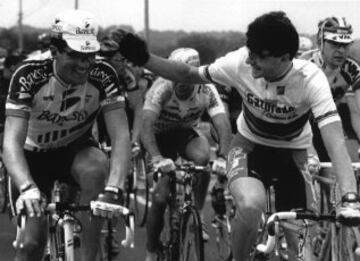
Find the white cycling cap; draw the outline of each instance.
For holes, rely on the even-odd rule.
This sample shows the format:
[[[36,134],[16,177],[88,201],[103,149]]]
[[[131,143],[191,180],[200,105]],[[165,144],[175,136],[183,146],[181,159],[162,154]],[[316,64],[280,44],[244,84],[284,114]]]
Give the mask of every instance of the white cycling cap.
[[[198,51],[192,48],[179,48],[172,51],[172,52],[169,57],[170,60],[178,61],[182,62],[195,66],[200,66],[200,59]]]
[[[89,12],[81,10],[67,10],[56,15],[51,27],[51,31],[56,34],[64,40],[65,40],[69,47],[74,50],[80,52],[86,53],[99,51],[100,47],[99,41],[97,40],[98,26],[94,20],[94,16]]]

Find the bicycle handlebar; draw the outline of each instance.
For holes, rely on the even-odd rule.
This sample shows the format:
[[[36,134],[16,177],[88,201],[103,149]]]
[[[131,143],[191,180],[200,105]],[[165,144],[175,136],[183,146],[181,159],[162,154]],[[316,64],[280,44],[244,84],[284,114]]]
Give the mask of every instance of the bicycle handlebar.
[[[107,204],[108,210],[123,216],[126,218],[126,234],[125,239],[121,241],[122,246],[127,247],[134,248],[134,215],[125,207],[119,205],[111,204]],[[65,203],[49,203],[46,208],[45,212],[49,214],[51,213],[69,211],[86,211],[93,210],[98,207],[99,202],[95,201],[91,201],[89,205],[81,205]],[[17,249],[18,248],[23,248],[23,242],[22,244],[26,223],[26,215],[21,213],[20,217],[20,221],[17,226],[16,238],[13,243],[13,247]]]
[[[320,162],[320,167],[323,168],[332,168],[333,166],[332,162]],[[360,162],[352,162],[352,164],[351,164],[354,170],[356,170],[360,169]]]
[[[319,214],[303,212],[290,211],[288,212],[278,212],[273,214],[269,217],[266,225],[268,233],[268,237],[265,244],[257,244],[256,249],[260,252],[266,254],[270,253],[275,247],[276,237],[276,231],[275,227],[276,223],[280,220],[290,220],[305,219],[312,220],[316,221],[327,220],[332,222],[339,221],[335,214]]]

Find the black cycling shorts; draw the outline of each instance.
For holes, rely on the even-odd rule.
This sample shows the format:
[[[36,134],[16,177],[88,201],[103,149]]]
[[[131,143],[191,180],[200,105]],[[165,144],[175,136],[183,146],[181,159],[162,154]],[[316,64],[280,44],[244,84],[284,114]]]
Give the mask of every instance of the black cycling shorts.
[[[180,129],[175,129],[158,133],[156,135],[156,139],[158,147],[162,156],[170,158],[174,160],[179,156],[186,158],[185,152],[187,144],[192,140],[200,136],[198,131],[193,128],[178,128]]]
[[[244,140],[251,146],[246,146],[247,156],[247,175],[261,180],[266,189],[273,185],[275,192],[275,207],[277,211],[284,211],[298,208],[316,210],[317,206],[316,194],[312,185],[311,176],[307,169],[307,153],[306,149],[293,149],[269,147],[253,143],[246,139],[238,133],[232,143],[232,148],[242,146]],[[239,177],[229,177],[230,182]]]

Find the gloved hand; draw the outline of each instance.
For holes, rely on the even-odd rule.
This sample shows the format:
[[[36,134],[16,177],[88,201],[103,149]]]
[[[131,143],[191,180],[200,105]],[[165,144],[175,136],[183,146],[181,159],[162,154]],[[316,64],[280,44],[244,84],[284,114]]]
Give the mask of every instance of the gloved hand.
[[[175,170],[176,168],[175,164],[173,160],[169,158],[164,158],[161,156],[156,156],[152,158],[152,163],[154,167],[154,169],[159,170],[164,173],[167,173]]]
[[[356,193],[352,192],[350,192],[345,194],[342,198],[341,206],[337,209],[336,214],[337,218],[341,224],[348,226],[359,226],[360,224],[360,201],[359,197]]]
[[[320,161],[317,155],[313,154],[309,154],[308,157],[307,166],[308,164],[308,169],[311,175],[312,174],[317,174],[319,172],[320,168]]]
[[[28,213],[26,214],[30,217],[34,217],[35,216],[40,217],[44,210],[45,204],[44,206],[44,201],[42,200],[40,191],[36,185],[34,184],[29,184],[24,188],[20,189],[20,195],[17,200],[16,203],[16,209],[17,213]]]
[[[118,217],[121,213],[117,210],[123,205],[124,201],[123,191],[119,188],[111,186],[106,186],[104,192],[104,193],[99,194],[97,199],[94,205],[96,206],[93,210],[92,208],[93,215],[102,217],[107,218]]]
[[[221,157],[219,157],[213,161],[212,167],[212,171],[222,175],[226,175],[226,167],[227,163],[225,159]]]
[[[110,32],[110,36],[119,46],[119,50],[122,56],[123,56],[129,61],[138,66],[144,66],[150,58],[150,54],[146,42],[138,36],[125,30],[119,28]]]

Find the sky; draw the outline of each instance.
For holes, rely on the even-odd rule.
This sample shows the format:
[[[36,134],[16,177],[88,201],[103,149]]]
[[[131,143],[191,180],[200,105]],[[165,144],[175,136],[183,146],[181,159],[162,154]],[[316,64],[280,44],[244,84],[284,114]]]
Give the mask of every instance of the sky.
[[[353,25],[355,38],[360,38],[360,0],[342,0],[333,1],[305,0],[300,1],[290,0],[214,0],[149,0],[149,19],[150,29],[157,30],[183,30],[188,32],[197,31],[237,31],[246,32],[247,25],[254,20],[257,16],[269,11],[280,10],[285,11],[296,27],[300,34],[315,34],[317,30],[317,24],[320,19],[333,15],[344,16]],[[23,3],[23,23],[48,29],[53,17],[60,11],[75,8],[75,0],[4,0],[0,0],[0,27],[11,27],[17,23],[20,1]],[[104,27],[111,25],[131,25],[137,32],[144,29],[144,0],[78,0],[78,7],[91,12],[96,16],[100,25]]]

